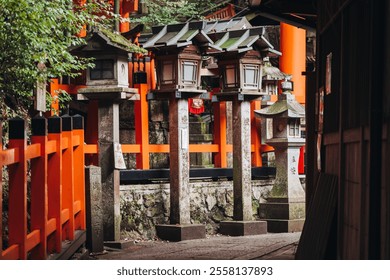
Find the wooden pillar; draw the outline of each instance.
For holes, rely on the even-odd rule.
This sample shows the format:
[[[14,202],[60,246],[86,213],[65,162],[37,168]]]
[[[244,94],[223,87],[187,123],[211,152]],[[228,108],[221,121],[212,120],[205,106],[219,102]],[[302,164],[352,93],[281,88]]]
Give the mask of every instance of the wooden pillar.
[[[135,121],[136,139],[136,143],[141,146],[141,153],[136,155],[136,164],[138,169],[149,169],[150,165],[149,142],[149,128],[148,107],[148,103],[146,99],[146,95],[148,90],[148,87],[146,83],[134,84],[134,86],[139,89],[138,90],[140,96],[140,100],[135,101],[134,108],[135,106]]]
[[[62,244],[62,223],[61,219],[62,203],[62,149],[62,118],[55,116],[48,119],[48,141],[54,143],[54,149],[53,153],[49,155],[48,160],[48,174],[47,172],[48,180],[48,220],[54,222],[55,226],[55,232],[48,237],[48,247],[49,253],[57,253],[61,252]]]
[[[9,166],[9,206],[8,213],[9,245],[19,245],[19,259],[27,259],[26,243],[27,239],[27,170],[26,151],[27,147],[26,130],[26,124],[25,119],[17,118],[9,120],[9,149],[13,149],[17,150],[19,155],[18,162]]]
[[[62,161],[62,197],[63,215],[62,219],[63,227],[63,240],[74,240],[75,235],[74,212],[74,171],[73,134],[73,126],[72,117],[68,115],[64,115],[62,118],[62,139],[63,143],[66,148],[63,150]],[[66,218],[69,221],[65,222]]]
[[[78,138],[79,143],[74,149],[74,199],[75,203],[80,204],[80,212],[76,213],[75,220],[75,229],[86,230],[86,217],[85,208],[86,210],[85,201],[85,172],[84,170],[85,166],[84,143],[84,118],[80,115],[76,115],[72,117],[73,123],[73,133],[74,137]]]
[[[294,88],[293,92],[296,98],[296,100],[302,104],[305,104],[306,79],[302,72],[306,72],[306,32],[304,29],[300,29],[294,26],[282,23],[280,25],[280,31],[281,49],[282,55],[280,58],[280,70],[288,74],[292,74],[292,80],[294,83]]]
[[[227,168],[227,137],[226,130],[227,126],[226,113],[226,102],[217,102],[213,104],[214,112],[214,142],[219,145],[219,152],[215,155],[215,167]]]
[[[48,212],[47,177],[48,161],[46,151],[48,139],[47,136],[47,120],[42,117],[32,118],[32,132],[31,143],[40,145],[40,157],[31,160],[31,231],[39,230],[40,242],[31,252],[31,259],[47,259],[47,222]]]

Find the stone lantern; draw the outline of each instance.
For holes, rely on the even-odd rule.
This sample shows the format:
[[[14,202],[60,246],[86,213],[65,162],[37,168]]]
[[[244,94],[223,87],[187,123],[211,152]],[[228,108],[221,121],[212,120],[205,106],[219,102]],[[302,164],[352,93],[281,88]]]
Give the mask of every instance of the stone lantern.
[[[188,98],[196,98],[208,92],[200,88],[200,82],[201,54],[213,43],[210,39],[202,30],[206,24],[205,22],[191,22],[189,23],[154,27],[152,36],[143,44],[144,48],[153,52],[156,64],[157,84],[155,89],[147,95],[148,100],[157,99],[169,99],[170,176],[170,225],[156,225],[157,234],[160,238],[175,241],[203,238],[205,237],[205,225],[191,224],[190,211],[190,197],[189,174],[190,161],[189,154],[189,125]]]
[[[266,203],[260,205],[259,213],[260,217],[267,221],[269,232],[293,232],[302,230],[305,216],[305,193],[300,181],[298,174],[298,162],[300,153],[300,149],[305,143],[305,139],[301,137],[301,119],[305,117],[305,110],[303,106],[295,100],[295,96],[291,94],[292,84],[287,78],[282,84],[282,94],[278,95],[278,100],[272,105],[263,109],[255,111],[256,116],[267,118],[273,119],[272,139],[267,139],[266,143],[274,148],[275,153],[276,176],[274,185],[270,192],[269,196]]]
[[[128,62],[133,53],[141,53],[143,50],[129,41],[118,33],[107,29],[93,30],[86,39],[86,44],[78,47],[73,50],[74,54],[88,58],[93,58],[94,67],[88,68],[86,72],[86,87],[79,90],[77,97],[78,100],[98,101],[98,114],[97,118],[98,126],[98,134],[99,166],[101,167],[102,195],[104,201],[103,210],[104,242],[105,240],[107,245],[120,242],[120,221],[119,170],[126,168],[121,151],[121,147],[119,143],[119,103],[125,100],[135,100],[140,99],[136,88],[129,88],[128,75]]]
[[[284,80],[287,76],[286,74],[282,72],[279,68],[272,66],[271,62],[269,57],[265,57],[263,58],[264,66],[263,64],[262,81],[262,90],[264,94],[268,97],[272,95],[277,95],[278,93],[279,85],[279,81]]]
[[[260,99],[264,94],[262,90],[262,77],[263,57],[274,54],[281,54],[274,50],[272,45],[265,38],[265,29],[261,27],[257,27],[216,33],[208,34],[215,42],[215,46],[220,50],[209,53],[217,58],[221,78],[220,83],[221,91],[213,95],[214,101],[232,101],[233,105],[233,186],[234,204],[233,221],[224,221],[220,223],[220,233],[228,235],[245,235],[262,234],[267,232],[267,224],[263,221],[254,221],[252,210],[251,173],[251,107],[250,102],[256,99]]]

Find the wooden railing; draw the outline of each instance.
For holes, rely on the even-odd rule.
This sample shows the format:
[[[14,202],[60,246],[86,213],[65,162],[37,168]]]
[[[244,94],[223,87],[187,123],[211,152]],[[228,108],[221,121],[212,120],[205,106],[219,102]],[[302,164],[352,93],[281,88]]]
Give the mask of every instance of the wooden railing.
[[[2,173],[0,177],[0,232],[3,237],[3,210],[7,212],[8,219],[6,224],[8,228],[7,245],[1,238],[0,249],[0,259],[47,259],[48,255],[54,253],[60,253],[63,241],[67,240],[72,241],[75,237],[75,230],[86,230],[85,205],[84,158],[84,139],[83,118],[79,116],[65,116],[46,119],[42,117],[32,118],[30,144],[28,144],[25,119],[13,119],[9,121],[9,141],[7,150],[0,146],[0,174],[6,166],[8,170],[8,209],[3,209],[2,194],[3,190]]]

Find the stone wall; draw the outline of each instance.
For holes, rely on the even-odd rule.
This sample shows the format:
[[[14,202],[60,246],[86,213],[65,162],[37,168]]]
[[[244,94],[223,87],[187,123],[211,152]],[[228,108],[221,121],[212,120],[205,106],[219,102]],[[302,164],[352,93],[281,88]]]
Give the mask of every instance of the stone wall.
[[[121,238],[146,239],[152,239],[156,236],[155,225],[160,223],[165,224],[169,224],[169,184],[150,184],[146,185],[126,185],[120,187],[121,201],[121,213],[122,217],[121,228]],[[233,216],[233,181],[212,181],[208,182],[191,182],[190,185],[192,189],[191,196],[191,222],[205,224],[208,235],[217,233],[219,226],[219,222],[223,220],[232,220]],[[258,212],[259,204],[265,202],[274,180],[269,180],[256,180],[252,181],[252,200],[254,219],[258,219]]]

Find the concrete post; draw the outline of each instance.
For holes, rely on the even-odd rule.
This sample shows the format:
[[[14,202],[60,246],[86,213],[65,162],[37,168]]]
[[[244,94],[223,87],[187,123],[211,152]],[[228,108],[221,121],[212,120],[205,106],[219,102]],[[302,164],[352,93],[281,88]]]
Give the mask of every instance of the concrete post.
[[[104,207],[103,206],[104,232],[104,241],[120,241],[120,224],[121,220],[120,211],[119,176],[119,172],[115,168],[114,151],[113,142],[119,142],[119,105],[117,102],[110,100],[99,100],[98,116],[99,124],[98,140],[99,152],[99,165],[101,168],[101,173]]]
[[[190,224],[190,200],[189,177],[189,134],[188,111],[188,100],[172,98],[170,101],[169,122],[170,142],[170,189],[171,187],[170,198],[171,205],[170,212],[170,224]]]
[[[101,171],[100,167],[94,166],[88,166],[85,168],[86,204],[87,235],[87,240],[86,245],[88,250],[89,249],[91,253],[98,253],[104,251],[103,232],[103,210],[101,176]]]
[[[250,112],[251,108],[250,101],[245,101],[233,100],[233,178],[234,210],[233,215],[234,221],[224,221],[220,223],[220,232],[223,234],[237,236],[261,234],[267,233],[267,223],[263,221],[253,221],[252,204],[251,179],[251,124],[250,120],[251,116]]]
[[[251,137],[250,114],[250,101],[234,101],[233,104],[233,175],[234,201],[234,220],[241,221],[248,221],[252,220],[251,178]]]
[[[169,102],[169,122],[170,144],[170,225],[156,225],[157,234],[160,238],[172,241],[179,241],[184,240],[205,238],[205,226],[201,225],[191,224],[190,213],[190,197],[189,174],[189,128],[188,105],[188,99],[171,98]]]

